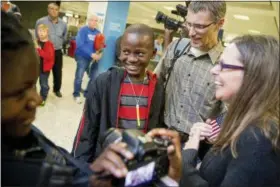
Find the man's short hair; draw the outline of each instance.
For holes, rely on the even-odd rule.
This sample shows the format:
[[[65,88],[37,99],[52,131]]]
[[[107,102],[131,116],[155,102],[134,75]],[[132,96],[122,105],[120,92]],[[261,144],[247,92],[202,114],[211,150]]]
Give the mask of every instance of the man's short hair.
[[[226,11],[226,2],[224,1],[191,1],[188,6],[188,9],[195,13],[199,12],[200,11],[209,11],[214,22],[218,22],[221,19],[225,17]]]
[[[98,21],[99,19],[99,17],[95,14],[90,14],[89,16],[88,14],[87,21],[88,21],[92,19],[93,18],[97,18]]]
[[[60,7],[61,3],[61,1],[52,1],[47,5],[53,4],[59,7]]]

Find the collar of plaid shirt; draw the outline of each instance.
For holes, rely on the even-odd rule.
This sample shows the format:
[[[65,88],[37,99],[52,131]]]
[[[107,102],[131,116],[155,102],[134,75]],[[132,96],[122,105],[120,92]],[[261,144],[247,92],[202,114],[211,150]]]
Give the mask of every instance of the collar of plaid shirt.
[[[210,57],[212,63],[215,64],[218,60],[220,56],[224,49],[224,47],[223,47],[221,42],[219,42],[219,43],[215,45],[212,49],[210,49],[207,53]],[[191,54],[193,55],[190,49],[187,53],[188,55]],[[206,54],[202,54],[201,56],[205,55]],[[199,57],[198,55],[197,57]]]

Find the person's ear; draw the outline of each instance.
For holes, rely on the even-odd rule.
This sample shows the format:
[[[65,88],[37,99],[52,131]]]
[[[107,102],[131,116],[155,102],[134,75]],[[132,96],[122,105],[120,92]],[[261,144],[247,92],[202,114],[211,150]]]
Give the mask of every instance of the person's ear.
[[[223,18],[219,20],[217,24],[219,29],[221,29],[223,27],[225,19]]]

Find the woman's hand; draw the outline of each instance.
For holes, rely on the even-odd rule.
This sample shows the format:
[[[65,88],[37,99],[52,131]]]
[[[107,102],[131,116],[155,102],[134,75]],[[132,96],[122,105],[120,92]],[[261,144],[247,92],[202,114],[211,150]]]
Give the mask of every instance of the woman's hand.
[[[199,123],[195,123],[192,127],[190,131],[190,137],[192,133],[193,134],[197,131],[198,131],[199,129],[200,133],[199,135],[200,135],[199,139],[200,137],[200,140],[204,140],[211,135],[212,131],[212,129],[211,125],[207,124],[209,123],[205,123],[197,122]]]
[[[182,173],[182,164],[181,147],[180,138],[178,132],[161,128],[157,128],[150,131],[147,135],[152,137],[152,138],[156,136],[167,137],[171,140],[173,145],[168,146],[168,150],[169,166],[168,174],[169,176],[170,177],[178,182],[180,180]]]
[[[190,131],[189,138],[189,140],[185,143],[184,150],[189,149],[194,149],[198,150],[200,141],[205,139],[211,135],[212,129],[211,125],[207,124],[209,123],[203,123],[199,122],[194,124]],[[209,120],[206,121],[209,122]]]

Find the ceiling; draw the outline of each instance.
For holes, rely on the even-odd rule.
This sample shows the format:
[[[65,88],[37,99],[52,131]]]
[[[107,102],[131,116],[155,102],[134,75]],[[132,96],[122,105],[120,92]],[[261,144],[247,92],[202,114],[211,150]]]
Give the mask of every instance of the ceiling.
[[[249,33],[258,33],[272,35],[279,38],[279,2],[264,1],[266,2],[227,2],[227,12],[225,20],[224,31],[224,39],[226,42],[234,37],[238,35]],[[163,29],[163,25],[157,23],[154,19],[158,11],[161,11],[169,16],[174,18],[179,19],[179,17],[170,13],[172,8],[176,9],[175,8],[177,4],[185,5],[185,1],[169,2],[142,2],[130,2],[129,12],[128,16],[127,23],[144,23],[154,28]],[[88,2],[62,2],[61,7],[61,11],[70,11],[83,15],[87,15],[88,6]],[[236,15],[247,16],[250,20],[246,20],[236,19],[234,16]]]

